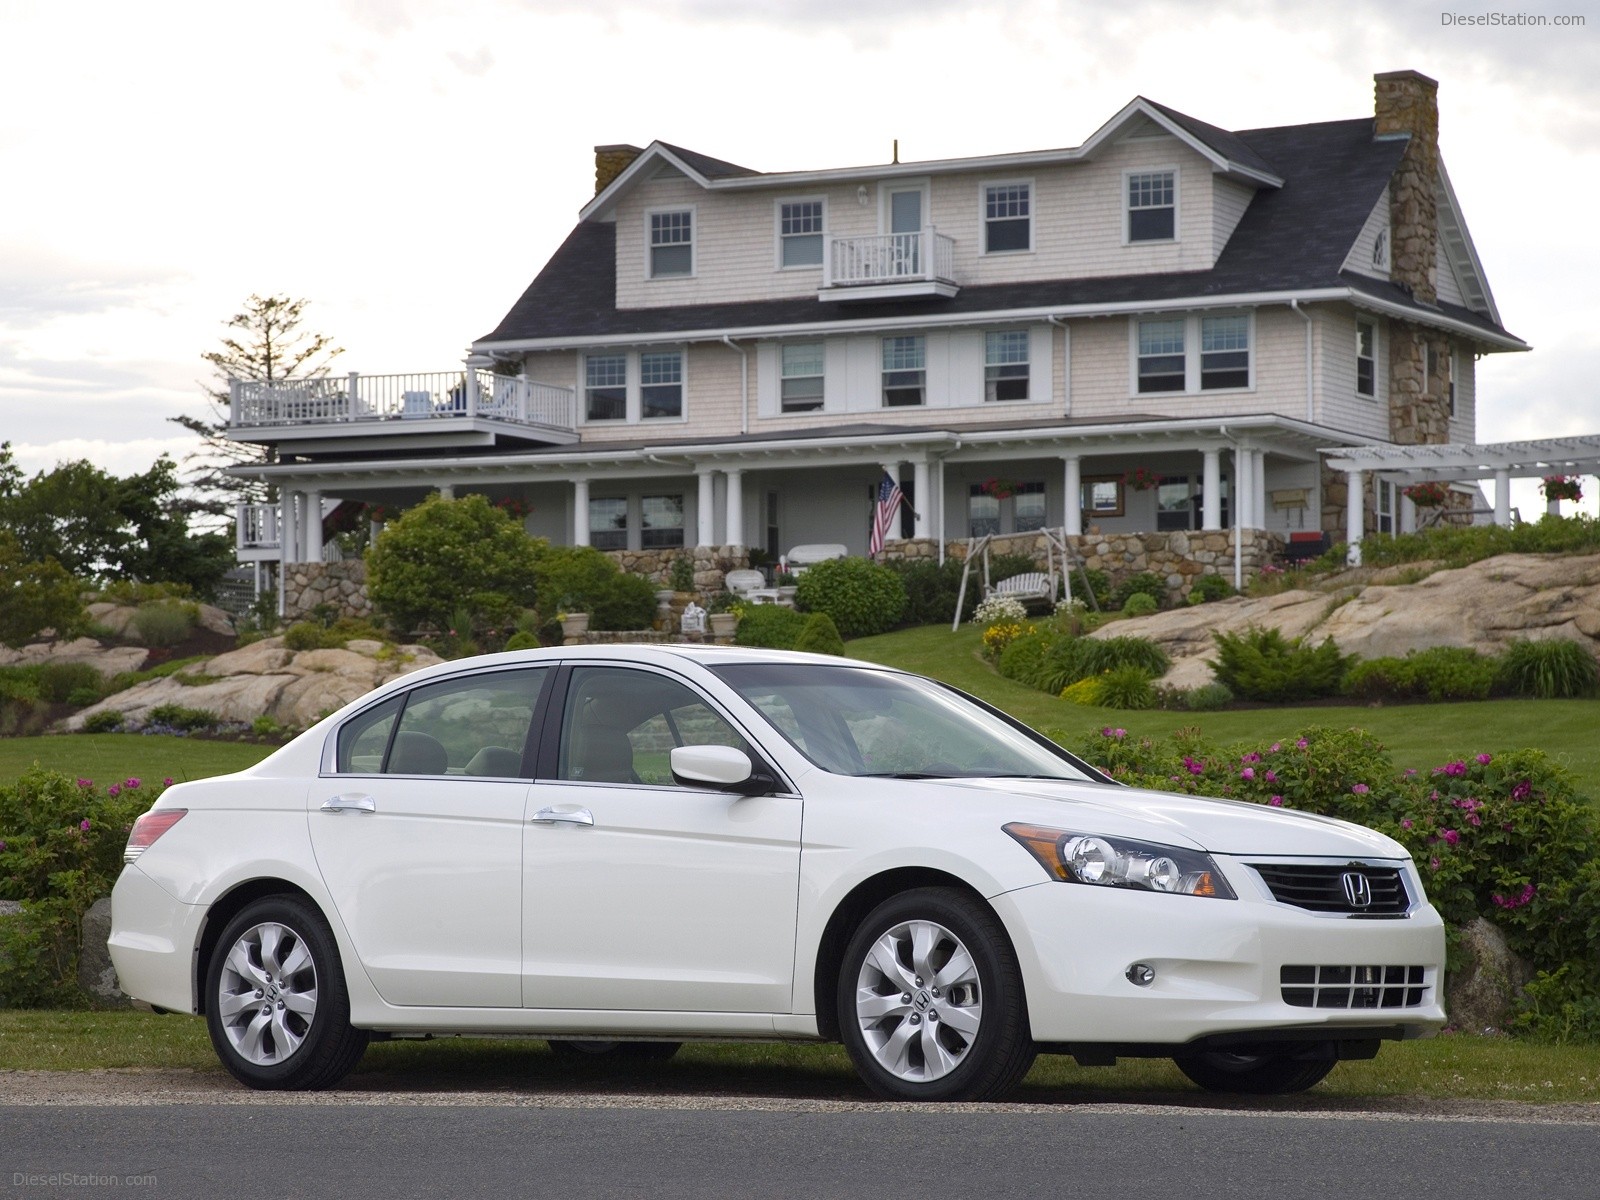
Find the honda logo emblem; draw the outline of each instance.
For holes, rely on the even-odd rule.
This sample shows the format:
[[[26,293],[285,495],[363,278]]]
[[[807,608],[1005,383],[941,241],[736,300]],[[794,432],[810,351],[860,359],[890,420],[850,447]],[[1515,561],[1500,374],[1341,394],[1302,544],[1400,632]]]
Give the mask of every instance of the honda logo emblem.
[[[1364,909],[1372,904],[1372,893],[1369,880],[1363,873],[1352,871],[1343,873],[1341,880],[1344,895],[1351,908]]]

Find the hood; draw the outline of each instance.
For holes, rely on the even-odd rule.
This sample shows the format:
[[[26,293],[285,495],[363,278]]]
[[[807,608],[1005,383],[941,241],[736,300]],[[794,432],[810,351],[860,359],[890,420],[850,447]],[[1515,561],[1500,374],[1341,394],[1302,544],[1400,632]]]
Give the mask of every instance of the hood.
[[[1266,807],[1248,802],[1065,781],[1006,779],[955,779],[937,786],[977,791],[1028,802],[1016,805],[1015,819],[1031,820],[1077,832],[1138,838],[1195,847],[1218,854],[1408,859],[1406,848],[1384,835],[1354,823],[1288,809]]]

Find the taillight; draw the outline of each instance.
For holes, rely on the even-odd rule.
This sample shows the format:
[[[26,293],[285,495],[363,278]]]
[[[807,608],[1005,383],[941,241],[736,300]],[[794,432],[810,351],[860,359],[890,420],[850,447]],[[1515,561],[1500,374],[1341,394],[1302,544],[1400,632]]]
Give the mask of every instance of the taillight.
[[[137,819],[130,832],[129,839],[124,851],[124,863],[132,864],[144,851],[187,814],[187,809],[150,810]]]

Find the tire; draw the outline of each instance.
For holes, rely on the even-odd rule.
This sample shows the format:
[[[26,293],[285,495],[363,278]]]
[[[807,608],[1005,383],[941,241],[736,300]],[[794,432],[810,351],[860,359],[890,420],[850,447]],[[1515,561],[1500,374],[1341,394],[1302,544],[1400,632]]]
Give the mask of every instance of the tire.
[[[1036,1056],[1028,1023],[1022,979],[1010,941],[990,909],[964,893],[943,887],[911,890],[884,901],[861,922],[846,948],[837,985],[837,1008],[841,1038],[865,1084],[876,1094],[889,1099],[939,1101],[985,1101],[1005,1096],[1022,1080]]]
[[[1293,1051],[1248,1054],[1212,1051],[1174,1058],[1175,1065],[1192,1081],[1207,1091],[1232,1094],[1261,1095],[1280,1095],[1306,1091],[1326,1077],[1337,1064],[1334,1058],[1297,1058]]]
[[[548,1042],[552,1054],[563,1062],[595,1065],[606,1064],[664,1062],[675,1056],[683,1044],[676,1042],[623,1042],[587,1039],[552,1039]]]
[[[337,947],[326,921],[312,904],[288,895],[262,898],[246,906],[226,926],[207,966],[205,987],[207,1024],[214,1047],[225,1068],[247,1087],[264,1090],[312,1090],[333,1086],[351,1070],[364,1054],[370,1035],[349,1025],[349,998]]]

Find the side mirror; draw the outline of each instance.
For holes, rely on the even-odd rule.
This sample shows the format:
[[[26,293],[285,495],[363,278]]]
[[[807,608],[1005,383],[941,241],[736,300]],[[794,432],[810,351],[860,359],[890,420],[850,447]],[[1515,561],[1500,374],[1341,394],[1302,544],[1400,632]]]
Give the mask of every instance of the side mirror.
[[[750,759],[741,749],[720,745],[675,746],[670,753],[671,772],[676,783],[683,786],[709,788],[747,795],[757,795],[774,790],[777,782],[764,772],[756,773]]]

